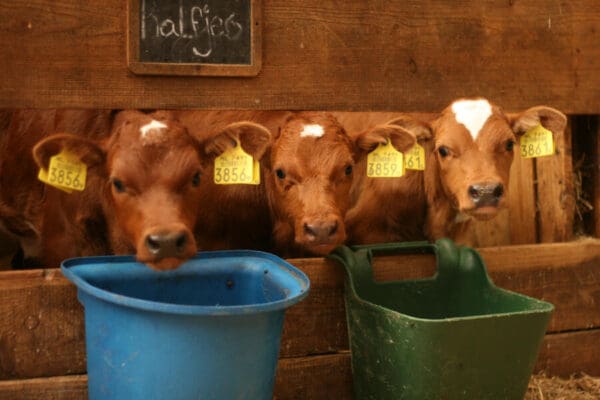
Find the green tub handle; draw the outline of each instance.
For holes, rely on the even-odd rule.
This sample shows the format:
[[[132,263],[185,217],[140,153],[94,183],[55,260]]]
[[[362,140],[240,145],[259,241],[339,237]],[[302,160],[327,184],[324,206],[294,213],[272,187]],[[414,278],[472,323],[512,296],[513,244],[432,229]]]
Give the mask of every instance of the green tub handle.
[[[374,284],[372,268],[372,258],[376,255],[411,254],[418,252],[426,254],[435,254],[437,267],[434,279],[441,284],[454,284],[458,279],[468,286],[472,284],[482,287],[488,287],[492,284],[487,274],[484,263],[478,253],[470,248],[457,246],[449,239],[441,239],[433,243],[423,241],[391,243],[353,246],[340,246],[327,256],[341,263],[345,268],[349,279],[357,289]]]

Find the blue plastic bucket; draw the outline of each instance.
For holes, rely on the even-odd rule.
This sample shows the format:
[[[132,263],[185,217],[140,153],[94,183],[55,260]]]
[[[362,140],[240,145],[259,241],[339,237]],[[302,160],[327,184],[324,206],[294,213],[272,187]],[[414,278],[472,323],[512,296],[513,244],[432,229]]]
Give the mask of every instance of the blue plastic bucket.
[[[251,251],[203,252],[174,271],[164,272],[153,271],[128,256],[89,257],[66,260],[61,267],[63,274],[77,286],[79,299],[85,309],[85,320],[89,399],[271,399],[285,309],[300,301],[309,293],[309,281],[305,274],[280,258],[267,253]]]

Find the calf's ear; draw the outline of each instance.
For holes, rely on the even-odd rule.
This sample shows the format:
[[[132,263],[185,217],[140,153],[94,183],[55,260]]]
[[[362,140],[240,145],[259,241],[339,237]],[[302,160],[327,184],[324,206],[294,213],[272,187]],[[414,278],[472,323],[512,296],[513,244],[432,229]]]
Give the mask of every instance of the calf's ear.
[[[526,111],[516,114],[512,114],[508,116],[511,127],[515,134],[521,135],[530,129],[540,124],[545,128],[551,131],[555,136],[559,133],[563,132],[566,126],[567,120],[565,115],[560,111],[550,107],[544,106],[537,106],[527,109]]]
[[[33,149],[33,156],[36,163],[40,168],[48,169],[50,157],[54,156],[64,150],[78,157],[88,167],[92,167],[105,161],[106,157],[106,153],[97,142],[80,136],[69,134],[54,134],[38,142]]]
[[[391,120],[386,123],[399,126],[412,133],[416,137],[417,141],[421,142],[429,140],[433,137],[432,130],[429,124],[423,121],[418,120],[410,116],[406,115],[401,115]]]
[[[401,152],[405,152],[411,149],[417,141],[415,136],[413,133],[406,129],[397,125],[389,124],[375,126],[375,127],[362,133],[356,137],[356,146],[362,151],[369,152],[375,149],[380,144],[384,144],[390,141],[395,149]]]
[[[267,128],[259,124],[247,121],[241,121],[229,125],[217,134],[203,143],[204,151],[207,155],[212,155],[217,156],[230,149],[235,147],[237,142],[239,142],[244,151],[252,156],[256,160],[261,160],[269,148],[271,141],[271,133]]]

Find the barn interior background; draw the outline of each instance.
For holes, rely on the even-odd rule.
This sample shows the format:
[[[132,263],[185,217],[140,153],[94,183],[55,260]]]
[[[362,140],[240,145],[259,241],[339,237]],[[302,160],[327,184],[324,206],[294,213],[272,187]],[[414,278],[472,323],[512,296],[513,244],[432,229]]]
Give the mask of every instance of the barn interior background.
[[[265,0],[253,2],[262,13],[255,22],[260,29],[260,68],[256,76],[238,77],[137,75],[128,66],[128,5],[139,2],[108,0],[100,2],[68,0],[12,1],[1,4],[0,108],[102,108],[107,109],[138,108],[388,111],[434,113],[461,96],[484,96],[512,112],[543,103],[569,114],[569,126],[557,139],[557,156],[532,160],[516,158],[511,171],[510,208],[493,221],[478,224],[477,235],[487,267],[497,285],[552,302],[557,306],[536,369],[564,377],[578,371],[600,376],[600,240],[600,187],[598,176],[600,93],[600,10],[594,1],[523,0],[491,1],[363,1]],[[0,275],[0,398],[78,399],[85,395],[85,357],[82,312],[73,288],[52,265],[46,270],[4,271]],[[351,379],[344,311],[342,270],[324,259],[294,260],[312,279],[312,296],[287,314],[276,386],[276,398],[309,398],[350,397]],[[376,272],[381,279],[427,276],[434,268],[431,256],[402,257],[403,270],[397,268],[399,257],[382,261]]]

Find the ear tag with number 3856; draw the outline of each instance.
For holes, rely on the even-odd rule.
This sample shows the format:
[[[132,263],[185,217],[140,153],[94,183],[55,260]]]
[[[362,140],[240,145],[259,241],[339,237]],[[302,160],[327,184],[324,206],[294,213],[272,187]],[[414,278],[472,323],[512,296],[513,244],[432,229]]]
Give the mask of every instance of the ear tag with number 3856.
[[[245,152],[242,148],[238,140],[236,140],[236,146],[226,151],[219,156],[215,158],[214,167],[214,183],[226,185],[229,184],[251,184],[256,185],[260,184],[260,166],[258,161],[253,159],[253,157]]]
[[[523,158],[535,158],[554,154],[555,152],[552,132],[548,130],[541,125],[537,125],[537,126],[528,130],[520,139],[520,153]]]
[[[47,184],[69,193],[73,190],[83,191],[85,187],[87,172],[87,166],[75,155],[63,149],[61,152],[51,157],[50,160],[48,170],[40,169],[38,176],[39,180]]]
[[[367,159],[367,176],[375,178],[394,177],[400,177],[404,175],[404,169],[403,154],[395,149],[388,138],[386,144],[379,144],[377,148],[368,154]]]

